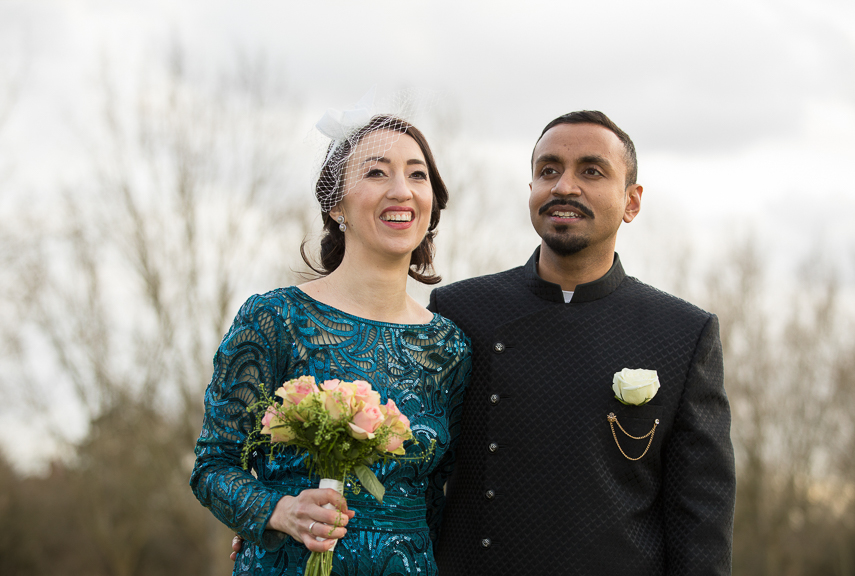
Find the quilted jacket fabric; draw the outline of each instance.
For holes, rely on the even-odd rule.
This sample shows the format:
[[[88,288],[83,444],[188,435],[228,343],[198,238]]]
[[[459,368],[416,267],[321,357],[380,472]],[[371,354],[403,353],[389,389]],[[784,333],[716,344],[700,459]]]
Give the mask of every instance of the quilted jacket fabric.
[[[611,270],[600,280],[577,286],[571,303],[564,303],[560,286],[541,280],[536,271],[539,247],[525,266],[439,288],[432,293],[430,308],[453,320],[471,339],[473,351],[472,379],[465,400],[456,469],[447,486],[448,502],[435,552],[441,575],[446,576],[482,574],[617,575],[730,575],[735,476],[728,401],[724,390],[721,346],[716,316],[625,275],[617,253]],[[646,406],[624,406],[613,396],[613,374],[626,367],[657,370],[662,388]],[[641,437],[658,421],[651,445],[642,458],[633,462],[621,453],[615,439],[630,458],[641,456],[650,439],[632,440],[616,426],[614,437],[606,415],[613,412],[626,433]]]

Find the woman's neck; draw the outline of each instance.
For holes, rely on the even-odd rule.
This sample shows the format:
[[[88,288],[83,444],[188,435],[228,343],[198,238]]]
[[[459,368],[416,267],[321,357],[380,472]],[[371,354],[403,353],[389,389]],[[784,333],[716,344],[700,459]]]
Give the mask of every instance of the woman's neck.
[[[345,312],[360,317],[383,322],[407,324],[428,323],[433,316],[409,296],[406,290],[410,259],[384,262],[373,259],[366,261],[346,255],[337,269],[325,277],[300,285],[299,288],[315,299]]]

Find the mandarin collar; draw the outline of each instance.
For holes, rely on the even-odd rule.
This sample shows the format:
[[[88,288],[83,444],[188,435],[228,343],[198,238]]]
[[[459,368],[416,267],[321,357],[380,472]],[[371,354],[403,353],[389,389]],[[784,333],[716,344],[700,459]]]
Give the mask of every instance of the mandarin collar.
[[[604,276],[592,282],[577,285],[570,303],[574,304],[593,301],[603,298],[614,292],[626,276],[617,253],[615,253],[612,266]],[[538,297],[548,301],[564,303],[563,294],[560,285],[543,280],[537,273],[537,263],[539,259],[541,247],[538,246],[524,267],[526,284],[530,291]]]

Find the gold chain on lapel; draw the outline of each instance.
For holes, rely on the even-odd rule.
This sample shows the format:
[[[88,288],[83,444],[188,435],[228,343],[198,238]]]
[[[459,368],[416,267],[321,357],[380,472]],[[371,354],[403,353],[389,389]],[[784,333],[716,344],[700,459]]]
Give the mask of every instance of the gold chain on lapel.
[[[659,423],[659,419],[655,419],[653,427],[647,434],[637,437],[630,434],[620,425],[616,415],[612,412],[606,416],[616,444],[620,451],[628,460],[635,461],[639,460],[645,456],[649,449],[652,443],[656,428]],[[620,446],[614,427],[615,422],[622,432],[631,439],[640,440],[649,437],[649,441],[643,453],[639,457],[635,458],[629,457]]]

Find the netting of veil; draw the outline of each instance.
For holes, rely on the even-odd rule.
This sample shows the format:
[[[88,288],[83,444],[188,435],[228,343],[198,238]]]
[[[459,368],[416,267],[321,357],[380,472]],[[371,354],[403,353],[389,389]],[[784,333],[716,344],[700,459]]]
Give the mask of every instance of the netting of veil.
[[[316,195],[323,212],[329,212],[363,177],[367,170],[362,170],[352,175],[345,184],[344,168],[357,144],[364,143],[359,156],[367,159],[380,158],[394,145],[416,118],[424,115],[435,103],[436,95],[422,90],[402,90],[383,100],[375,103],[376,88],[372,87],[356,104],[345,110],[328,109],[322,118],[316,123],[318,146],[322,150],[315,164],[316,184]],[[368,134],[375,134],[369,139],[363,139]],[[375,132],[381,132],[383,136],[378,136]]]

